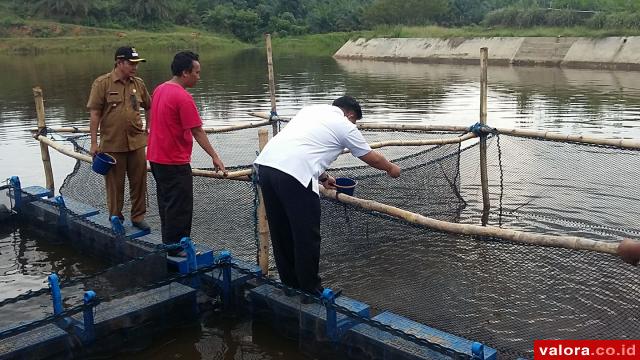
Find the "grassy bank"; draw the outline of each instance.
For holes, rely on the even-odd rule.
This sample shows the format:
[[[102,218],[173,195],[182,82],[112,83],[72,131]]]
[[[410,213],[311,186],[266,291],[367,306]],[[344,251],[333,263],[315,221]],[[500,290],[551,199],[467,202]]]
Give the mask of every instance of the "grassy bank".
[[[280,49],[279,51],[293,52],[308,55],[333,55],[347,40],[362,37],[371,37],[371,32],[365,32],[335,33],[321,34],[317,34],[282,38],[274,37],[272,41],[274,49]]]
[[[22,25],[13,26],[8,30],[6,26],[0,39],[0,53],[11,54],[64,53],[74,52],[111,50],[124,44],[132,44],[140,48],[151,49],[167,49],[171,50],[184,49],[208,49],[237,50],[252,47],[230,36],[208,33],[188,28],[177,28],[164,32],[154,32],[137,30],[127,31],[87,27],[51,22],[32,22]]]
[[[232,51],[255,47],[263,47],[264,43],[259,39],[252,44],[242,42],[231,36],[210,33],[197,29],[178,27],[161,32],[155,32],[138,30],[126,31],[87,27],[43,21],[31,21],[21,24],[0,24],[0,53],[21,54],[34,54],[48,52],[61,53],[91,51],[109,51],[124,44],[132,44],[143,49],[165,49],[172,50],[183,49]],[[479,37],[586,37],[597,38],[609,36],[640,36],[640,31],[627,29],[596,30],[582,27],[560,28],[541,27],[537,28],[487,28],[478,26],[455,28],[447,28],[435,26],[412,27],[402,26],[388,26],[366,31],[343,33],[316,34],[290,37],[273,36],[273,46],[280,52],[290,52],[321,56],[334,54],[347,40],[361,37],[368,38],[380,37],[403,38],[413,38],[428,37],[443,38],[462,37],[466,38]]]

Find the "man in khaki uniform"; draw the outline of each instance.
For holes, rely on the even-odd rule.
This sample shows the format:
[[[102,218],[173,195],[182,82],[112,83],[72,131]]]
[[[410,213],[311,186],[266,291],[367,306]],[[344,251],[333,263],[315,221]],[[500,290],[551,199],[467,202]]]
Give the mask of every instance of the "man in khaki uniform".
[[[93,83],[87,107],[90,111],[91,155],[101,152],[107,153],[116,159],[116,165],[111,168],[105,176],[108,206],[110,217],[115,215],[124,220],[123,213],[125,173],[127,174],[130,186],[131,218],[133,225],[143,230],[150,229],[144,218],[146,211],[146,192],[147,170],[145,148],[147,144],[147,133],[149,121],[151,101],[148,91],[142,79],[135,76],[138,64],[144,61],[133,47],[119,47],[115,54],[115,65],[112,71],[97,78]],[[143,124],[139,108],[145,108],[146,123]],[[98,146],[97,137],[98,129],[100,133],[100,142]]]

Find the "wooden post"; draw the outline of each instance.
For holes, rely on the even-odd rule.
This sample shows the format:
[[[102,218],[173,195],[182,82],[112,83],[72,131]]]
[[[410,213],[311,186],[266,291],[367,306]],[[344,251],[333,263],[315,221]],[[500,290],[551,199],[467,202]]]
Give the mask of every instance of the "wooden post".
[[[486,136],[480,136],[480,167],[483,203],[482,225],[487,226],[490,208],[490,204],[488,183],[487,160],[487,149]],[[483,126],[487,124],[487,96],[488,84],[487,79],[488,57],[488,48],[484,47],[480,49],[481,78],[480,91],[480,122]]]
[[[263,197],[260,187],[258,186],[259,205],[257,210],[259,243],[259,248],[258,263],[264,276],[268,276],[269,268],[269,259],[270,237]],[[268,141],[268,131],[265,129],[260,129],[258,133],[259,141],[259,149],[262,150]]]
[[[275,86],[274,72],[273,65],[272,52],[271,35],[267,33],[265,36],[267,52],[268,77],[269,79],[270,100],[271,104],[271,112],[274,113],[276,112]],[[272,125],[273,127],[273,134],[274,136],[278,133],[277,127],[278,123],[274,122]]]
[[[40,143],[41,157],[43,162],[45,174],[46,184],[46,188],[53,192],[54,192],[54,181],[50,158],[49,150],[47,145],[41,142]],[[38,123],[38,132],[41,133],[46,127],[43,93],[42,89],[39,87],[35,87],[31,90],[33,90]]]

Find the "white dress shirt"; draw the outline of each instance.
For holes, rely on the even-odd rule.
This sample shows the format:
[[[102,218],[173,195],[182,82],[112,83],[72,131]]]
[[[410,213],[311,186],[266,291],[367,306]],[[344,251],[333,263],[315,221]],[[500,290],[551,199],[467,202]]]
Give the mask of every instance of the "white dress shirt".
[[[346,118],[340,108],[329,105],[313,105],[301,109],[298,113],[286,126],[283,130],[270,140],[254,162],[277,169],[295,177],[305,188],[313,178],[312,187],[314,192],[319,193],[318,177],[323,173],[345,148],[349,149],[354,157],[364,156],[372,150],[357,127]]]

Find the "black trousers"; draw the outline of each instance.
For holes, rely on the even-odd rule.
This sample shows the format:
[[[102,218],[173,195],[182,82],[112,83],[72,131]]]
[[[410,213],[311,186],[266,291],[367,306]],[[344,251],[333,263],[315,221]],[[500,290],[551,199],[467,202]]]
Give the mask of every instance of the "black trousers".
[[[161,228],[162,240],[164,244],[170,244],[179,243],[183,237],[190,237],[192,224],[193,206],[193,181],[191,168],[189,164],[181,165],[164,165],[151,162],[150,164],[152,173],[156,182],[157,194],[157,199],[161,223]]]
[[[258,169],[259,182],[262,191],[271,237],[274,256],[281,281],[288,286],[313,293],[321,288],[321,280],[319,276],[320,236],[320,218],[321,214],[319,196],[311,189],[311,182],[306,188],[293,177],[279,170],[266,166],[260,165]]]

